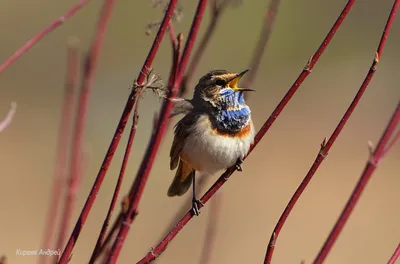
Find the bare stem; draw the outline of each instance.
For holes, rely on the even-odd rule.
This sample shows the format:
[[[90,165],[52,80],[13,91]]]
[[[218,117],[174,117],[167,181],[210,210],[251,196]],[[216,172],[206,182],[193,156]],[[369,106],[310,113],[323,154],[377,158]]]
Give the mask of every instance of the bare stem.
[[[59,129],[57,152],[55,170],[51,195],[47,216],[44,229],[44,234],[41,248],[45,249],[47,248],[51,248],[51,244],[52,237],[55,232],[55,227],[57,216],[57,212],[60,207],[60,199],[62,195],[62,191],[63,181],[66,180],[65,174],[67,170],[67,165],[70,142],[70,134],[72,131],[73,118],[75,99],[76,90],[78,83],[79,61],[79,52],[77,46],[73,43],[70,42],[68,46],[68,57],[66,79],[65,83],[64,100],[63,108],[61,114],[61,121]],[[38,259],[38,263],[46,263],[48,258],[45,256],[40,256]],[[54,249],[58,249],[56,246]]]
[[[334,35],[337,31],[347,14],[354,0],[350,0],[330,31],[316,52],[311,58],[299,76],[284,97],[277,106],[271,115],[266,121],[255,137],[254,143],[247,155],[249,155],[269,129],[303,82],[309,74],[323,52],[329,44]],[[176,236],[191,219],[193,216],[193,210],[189,210],[156,247],[137,263],[142,264],[151,262],[165,250],[167,246]],[[200,200],[203,203],[198,206],[202,208],[208,201],[230,177],[237,168],[234,166],[226,170],[204,195]]]
[[[78,110],[80,114],[77,122],[77,129],[75,133],[76,137],[75,142],[76,142],[75,146],[78,147],[81,143],[83,139],[84,124],[86,120],[87,102],[94,79],[95,70],[97,65],[98,58],[100,53],[106,29],[111,16],[112,10],[117,0],[105,0],[104,3],[97,26],[97,30],[88,55],[85,61],[85,67],[83,77],[81,92],[81,96]],[[86,203],[63,252],[59,260],[59,264],[65,264],[69,259],[76,241],[85,222],[88,214],[98,191],[99,190],[93,191],[93,188],[88,198],[90,206]],[[79,162],[78,155],[73,155],[72,168],[72,175],[77,175],[81,169],[79,166]]]
[[[201,257],[201,259],[199,263],[206,264],[211,263],[211,259],[213,250],[214,248],[219,219],[220,215],[221,207],[221,203],[222,193],[219,193],[211,202],[210,207],[210,211],[209,218],[205,235]]]
[[[132,222],[137,213],[137,209],[151,170],[154,161],[162,139],[165,133],[168,123],[168,118],[171,112],[173,105],[172,99],[177,95],[182,78],[184,72],[198,32],[207,2],[207,0],[200,0],[193,21],[186,45],[180,61],[178,56],[175,56],[176,61],[173,62],[172,67],[176,69],[172,69],[169,81],[169,89],[167,101],[165,100],[161,110],[157,124],[157,128],[152,136],[144,158],[143,159],[129,196],[129,207],[127,212],[123,216],[122,224],[120,228],[106,263],[115,264],[117,260],[130,228]]]
[[[125,173],[126,168],[130,155],[132,145],[136,132],[139,117],[138,110],[139,103],[137,102],[135,106],[132,124],[124,156],[119,175],[112,199],[109,208],[107,215],[105,219],[94,250],[91,257],[89,264],[93,264],[101,252],[100,251],[101,247],[103,244],[109,223],[111,217],[119,194],[120,188],[122,184]]]
[[[68,19],[72,16],[89,2],[89,0],[81,0],[79,3],[74,6],[65,14],[57,19],[51,24],[46,28],[31,39],[28,41],[9,58],[4,62],[0,66],[0,74],[19,58],[20,56],[26,52],[35,45],[44,37],[54,30],[60,26]]]
[[[397,259],[399,258],[400,254],[400,243],[399,243],[396,249],[391,257],[388,262],[388,264],[395,264]]]
[[[222,15],[231,0],[226,0],[222,2],[224,3],[217,4],[218,0],[212,0],[210,6],[211,4],[211,19],[205,33],[201,39],[197,48],[194,53],[190,64],[189,65],[185,75],[182,81],[181,90],[180,88],[179,96],[183,96],[187,92],[187,88],[191,81],[195,73],[197,67],[214,33]]]
[[[347,203],[340,216],[316,258],[313,263],[318,264],[323,263],[333,246],[357,203],[368,182],[382,157],[383,152],[384,154],[384,149],[388,142],[390,138],[400,121],[400,102],[399,102],[396,109],[383,134],[380,139],[375,151],[371,154],[362,174],[359,179],[357,184],[354,189]],[[396,9],[396,3],[400,2],[396,0],[394,7],[392,11]]]
[[[177,47],[177,40],[175,32],[172,21],[169,22],[168,30],[170,38],[171,44],[174,51]]]
[[[328,141],[325,139],[321,145],[321,148],[313,164],[298,188],[293,195],[277,223],[271,236],[268,246],[264,264],[265,263],[271,263],[272,257],[277,239],[282,228],[296,203],[319,167],[325,158],[350,117],[365,91],[369,84],[376,70],[378,62],[389,32],[392,22],[389,20],[386,26],[383,34],[376,54],[372,64],[362,84],[352,102],[338,124]],[[393,18],[392,13],[389,18]]]
[[[262,28],[260,34],[257,45],[253,53],[253,56],[249,66],[251,70],[246,77],[243,83],[243,87],[251,87],[258,72],[259,66],[264,53],[266,47],[271,35],[274,26],[280,3],[280,0],[269,0],[269,5],[266,10],[264,23]]]
[[[57,249],[61,249],[65,241],[66,233],[69,228],[69,223],[72,216],[73,208],[75,201],[79,183],[81,179],[83,170],[82,162],[83,158],[82,151],[83,150],[85,126],[86,121],[88,100],[90,91],[90,86],[87,84],[81,87],[79,98],[78,106],[77,117],[73,139],[73,144],[71,154],[70,172],[69,173],[67,194],[64,205],[59,232],[57,245],[56,246]],[[87,75],[90,70],[89,68],[86,68],[84,74]]]

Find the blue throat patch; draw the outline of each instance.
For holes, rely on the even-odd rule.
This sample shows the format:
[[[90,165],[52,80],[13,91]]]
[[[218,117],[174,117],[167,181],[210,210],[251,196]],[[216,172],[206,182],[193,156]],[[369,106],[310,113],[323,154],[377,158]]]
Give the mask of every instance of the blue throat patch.
[[[218,109],[215,117],[216,119],[216,125],[217,129],[227,132],[237,132],[247,125],[250,119],[251,112],[249,107],[245,104],[243,92],[236,92],[231,89],[223,89],[220,94],[220,97],[216,103],[217,109]]]

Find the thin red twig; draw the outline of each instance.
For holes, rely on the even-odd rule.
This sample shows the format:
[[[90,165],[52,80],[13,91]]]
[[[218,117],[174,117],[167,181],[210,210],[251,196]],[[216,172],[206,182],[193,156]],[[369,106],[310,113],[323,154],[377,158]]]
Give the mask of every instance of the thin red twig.
[[[342,230],[348,219],[355,207],[357,202],[381,159],[384,149],[388,142],[390,138],[400,121],[400,100],[395,111],[384,132],[379,141],[375,151],[370,153],[370,157],[366,165],[362,174],[359,179],[357,184],[354,189],[347,203],[335,225],[316,258],[313,263],[318,264],[323,263],[333,246]],[[393,10],[397,9],[398,0],[396,0],[395,3]]]
[[[16,111],[17,105],[15,102],[11,102],[9,111],[8,111],[6,116],[0,123],[0,132],[1,132],[7,127],[10,125],[14,116]]]
[[[190,32],[183,52],[182,57],[179,64],[179,71],[177,77],[175,81],[175,84],[180,84],[174,86],[174,89],[179,89],[179,85],[181,84],[183,76],[186,70],[191,52],[195,43],[195,40],[203,17],[207,2],[206,0],[200,0],[197,8],[195,16],[193,20]]]
[[[129,158],[133,141],[135,136],[139,117],[138,110],[139,103],[137,102],[135,106],[132,124],[123,160],[119,175],[117,182],[107,215],[105,219],[101,230],[94,250],[90,259],[89,264],[93,264],[98,256],[100,252],[101,247],[103,244],[109,223],[111,217],[119,194],[120,188],[122,184],[126,168]]]
[[[216,238],[219,219],[220,217],[222,193],[220,193],[211,201],[210,208],[210,212],[209,219],[207,224],[207,228],[205,232],[205,236],[200,262],[198,263],[205,264],[211,263],[211,259],[215,243]]]
[[[173,83],[171,83],[171,79],[173,81],[176,77],[181,51],[181,46],[183,41],[183,37],[181,33],[180,33],[176,39],[176,44],[172,43],[173,50],[172,55],[173,53],[173,64],[171,68],[170,76],[170,80],[169,87],[172,87]],[[127,212],[123,210],[124,212],[119,212],[119,218],[115,220],[114,224],[113,225],[115,228],[107,235],[105,243],[101,246],[99,253],[100,254],[105,250],[106,246],[111,240],[112,236],[117,232],[118,232],[120,227],[122,223],[122,219],[123,213],[125,214]],[[154,135],[157,128],[158,117],[156,115],[154,123],[155,122],[152,135]],[[134,182],[132,185],[130,193],[127,197],[131,197],[136,183]],[[137,214],[135,211],[132,217],[132,222],[134,218]],[[107,254],[111,253],[110,249]],[[168,126],[169,121],[166,125]],[[140,97],[139,99],[138,97],[138,103],[139,101]],[[126,202],[129,203],[129,201]]]
[[[122,212],[120,212],[118,216],[115,220],[112,227],[106,237],[98,252],[96,259],[100,257],[100,255],[104,254],[105,255],[103,259],[104,261],[105,262],[106,262],[108,255],[111,249],[109,246],[109,244],[118,232],[121,225],[123,216]]]
[[[362,84],[352,102],[332,134],[328,141],[324,140],[321,145],[321,148],[313,164],[303,180],[293,195],[277,223],[270,238],[264,263],[271,263],[272,257],[277,239],[281,230],[297,201],[305,189],[319,167],[325,158],[350,117],[365,91],[369,84],[375,72],[389,32],[393,17],[391,13],[380,42],[373,62]]]
[[[182,33],[179,33],[177,37],[177,46],[173,51],[173,62],[175,63],[171,69],[170,76],[170,80],[173,80],[171,76],[176,76],[177,72],[176,73],[177,69],[176,63],[180,63],[178,61],[181,56],[181,49],[183,41],[183,37]],[[115,234],[114,233],[118,231],[121,223],[122,212],[119,213],[119,218],[116,219],[113,224],[114,228],[113,227],[112,232],[109,232],[106,237],[105,241],[103,245],[100,249],[99,254],[100,254],[105,250],[105,246],[111,241],[111,237]],[[131,189],[130,194],[134,188],[134,184],[133,182]],[[168,127],[171,120],[169,118],[167,126]],[[157,125],[158,124],[155,124],[155,130]],[[172,84],[169,85],[172,86]],[[118,223],[116,222],[119,221]]]
[[[89,0],[81,0],[79,3],[74,6],[65,14],[57,19],[45,29],[28,41],[0,66],[0,74],[19,58],[20,56],[26,52],[35,45],[44,37],[54,30],[60,26],[68,19],[72,16],[89,2]]]
[[[170,21],[168,26],[168,30],[170,38],[171,44],[174,51],[177,47],[177,40],[175,32],[172,21]]]
[[[179,96],[183,96],[183,95],[187,90],[187,88],[191,81],[198,65],[214,33],[223,12],[226,8],[231,0],[227,0],[222,3],[218,5],[217,2],[219,0],[212,0],[210,5],[211,7],[211,19],[206,31],[200,41],[198,47],[194,53],[190,64],[189,65],[185,75],[182,81],[182,86],[179,92]]]
[[[78,104],[77,117],[73,139],[73,144],[71,154],[71,160],[68,181],[68,187],[62,215],[61,216],[61,221],[56,248],[61,249],[65,243],[66,233],[69,229],[70,220],[72,216],[73,210],[79,183],[81,179],[83,171],[83,166],[82,162],[83,158],[83,150],[85,127],[90,89],[90,87],[88,84],[82,85],[79,96]],[[87,75],[91,68],[86,68],[84,74]]]
[[[395,264],[396,260],[400,257],[400,243],[399,243],[396,249],[391,257],[388,262],[388,264]]]
[[[115,6],[116,0],[105,0],[101,12],[100,17],[98,21],[96,33],[88,55],[85,61],[85,65],[83,78],[81,92],[81,97],[78,111],[83,115],[79,117],[77,127],[81,127],[81,132],[76,131],[76,134],[83,133],[84,124],[86,120],[87,102],[93,82],[98,59],[103,42],[106,29],[112,13],[113,7]],[[87,200],[91,200],[90,206],[86,203],[82,212],[75,226],[64,250],[59,260],[59,264],[65,264],[70,257],[73,248],[79,236],[81,230],[85,222],[91,206],[96,196],[97,191],[93,193],[93,188]],[[80,169],[79,164],[79,160],[72,161],[72,175],[78,174]],[[83,141],[83,135],[77,140],[79,141]],[[78,159],[74,154],[73,159]]]
[[[52,237],[55,232],[55,227],[57,216],[57,212],[60,207],[60,199],[62,195],[62,190],[63,182],[66,178],[68,155],[70,148],[70,134],[72,131],[74,117],[73,112],[74,114],[75,96],[79,78],[78,74],[80,61],[78,48],[75,44],[70,42],[68,48],[68,57],[66,78],[65,85],[63,108],[61,114],[61,121],[60,123],[56,155],[55,171],[54,176],[52,189],[47,216],[44,228],[44,234],[41,248],[45,249],[52,248],[51,245]],[[46,256],[40,256],[38,259],[38,263],[47,263],[48,257]],[[58,249],[57,247],[53,247],[54,249]]]
[[[141,88],[150,68],[152,62],[154,58],[166,29],[172,17],[173,11],[177,3],[177,0],[170,1],[170,3],[165,13],[164,17],[154,41],[151,49],[139,75],[139,77],[135,84],[129,97],[123,113],[112,141],[107,152],[100,171],[93,186],[92,191],[99,188],[104,178],[113,157],[126,124],[126,119],[128,118],[133,106],[133,102],[135,99],[138,103],[140,98],[139,96]],[[114,221],[112,228],[105,238],[104,242],[99,249],[96,257],[99,257],[106,250],[108,245],[112,240],[114,236],[119,230],[122,223],[123,214],[121,211],[118,216]],[[103,260],[107,262],[108,254],[112,250],[108,250],[107,254]],[[181,36],[178,36],[178,47],[181,40]],[[173,50],[173,57],[177,54],[175,50]],[[94,202],[88,201],[87,202],[93,203]],[[85,210],[91,210],[89,208]]]
[[[253,83],[256,76],[258,72],[258,69],[266,47],[271,35],[273,29],[280,4],[280,0],[270,0],[268,7],[266,10],[264,23],[262,28],[260,34],[256,48],[254,50],[252,60],[249,66],[251,69],[243,82],[243,87],[250,87]]]
[[[249,155],[266,133],[292,97],[309,74],[321,55],[328,45],[340,26],[355,0],[350,0],[344,9],[328,34],[314,55],[310,59],[305,68],[288,91],[270,116],[263,125],[255,137],[254,143],[247,155]],[[137,263],[142,264],[151,262],[163,252],[167,246],[189,221],[193,216],[193,210],[189,210],[156,247]],[[235,165],[223,173],[219,178],[203,196],[200,200],[205,205],[208,201],[230,177],[235,172]],[[199,208],[204,207],[200,203]]]
[[[151,170],[154,161],[162,139],[165,133],[167,127],[168,121],[173,105],[173,103],[170,99],[174,98],[177,94],[182,78],[184,72],[192,50],[202,19],[207,2],[207,0],[200,0],[198,5],[185,48],[182,57],[178,64],[179,57],[176,57],[172,67],[176,69],[172,69],[168,89],[169,87],[168,99],[164,101],[157,125],[157,128],[151,139],[144,158],[143,159],[139,170],[134,182],[130,195],[129,207],[124,217],[116,239],[115,240],[108,259],[106,263],[115,264],[130,229],[130,225],[137,213],[137,209]]]

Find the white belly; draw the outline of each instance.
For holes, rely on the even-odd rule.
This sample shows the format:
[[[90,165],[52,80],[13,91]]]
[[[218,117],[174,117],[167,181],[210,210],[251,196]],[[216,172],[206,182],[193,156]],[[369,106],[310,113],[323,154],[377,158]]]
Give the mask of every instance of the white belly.
[[[251,128],[247,136],[241,138],[237,137],[223,136],[218,134],[212,130],[208,122],[199,122],[197,126],[186,140],[185,145],[181,153],[181,158],[188,162],[195,170],[211,174],[223,169],[225,169],[235,164],[239,158],[243,158],[247,153],[254,139],[254,127],[252,123],[250,123]]]

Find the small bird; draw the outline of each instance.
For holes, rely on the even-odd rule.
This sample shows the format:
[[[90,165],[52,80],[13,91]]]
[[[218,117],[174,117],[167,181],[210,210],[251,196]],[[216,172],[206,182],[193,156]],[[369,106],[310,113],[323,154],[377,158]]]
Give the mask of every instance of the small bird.
[[[254,89],[238,88],[237,84],[241,78],[249,69],[238,73],[232,73],[225,70],[212,70],[201,78],[195,88],[193,99],[175,99],[175,104],[170,117],[180,114],[184,114],[183,118],[175,125],[174,138],[170,152],[170,169],[173,170],[178,167],[174,178],[168,190],[168,197],[181,196],[186,193],[193,182],[193,188],[192,208],[195,215],[199,215],[199,205],[200,201],[196,199],[195,188],[195,176],[196,172],[211,174],[234,165],[241,171],[242,160],[249,150],[254,140],[254,127],[251,117],[251,112],[244,99],[244,91],[254,91]]]

